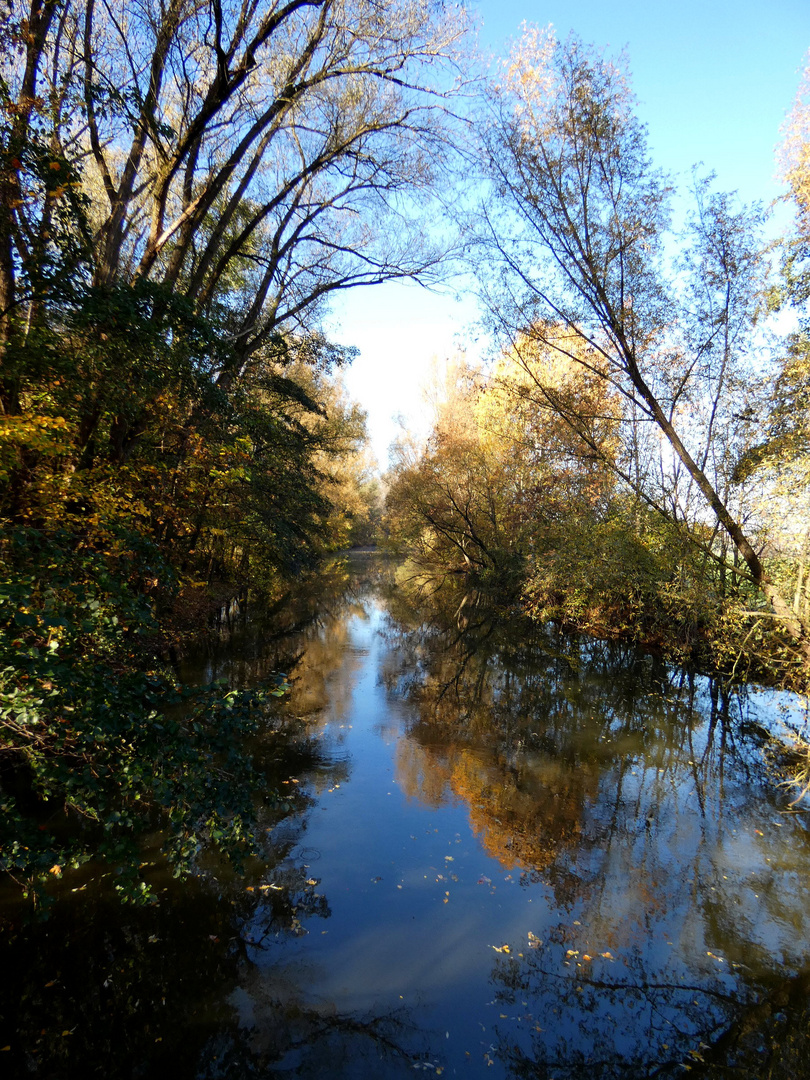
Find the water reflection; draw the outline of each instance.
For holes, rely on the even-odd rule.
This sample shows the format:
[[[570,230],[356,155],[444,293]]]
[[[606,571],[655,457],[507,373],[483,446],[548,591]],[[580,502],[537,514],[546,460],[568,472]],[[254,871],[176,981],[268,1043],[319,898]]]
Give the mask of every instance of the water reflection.
[[[396,758],[404,787],[413,796],[436,807],[449,799],[461,799],[484,848],[505,867],[546,886],[548,905],[522,937],[499,946],[492,977],[503,1020],[492,1053],[520,1076],[633,1076],[682,1074],[684,1068],[709,1070],[738,1050],[741,1036],[774,1014],[774,999],[806,1002],[809,914],[803,901],[809,855],[806,831],[786,813],[761,751],[764,732],[747,692],[671,669],[629,647],[569,638],[478,612],[459,632],[451,605],[425,622],[421,609],[409,611],[401,593],[388,632],[400,662],[385,673],[391,693],[405,696],[419,706]]]
[[[341,566],[272,612],[232,618],[227,632],[187,666],[186,676],[245,684],[282,669],[293,686],[287,727],[258,739],[255,757],[269,788],[285,791],[284,805],[257,803],[265,844],[241,875],[202,855],[197,879],[180,884],[167,879],[155,852],[146,852],[161,904],[149,909],[120,909],[107,879],[66,875],[51,922],[26,929],[5,911],[0,952],[0,1074],[15,1077],[374,1077],[378,1080],[422,1073],[507,1078],[634,1078],[689,1075],[781,1078],[807,1075],[810,983],[810,914],[806,907],[810,847],[803,813],[790,813],[761,752],[773,701],[671,668],[626,646],[577,639],[492,614],[482,596],[420,599],[383,564],[368,559],[357,568]]]

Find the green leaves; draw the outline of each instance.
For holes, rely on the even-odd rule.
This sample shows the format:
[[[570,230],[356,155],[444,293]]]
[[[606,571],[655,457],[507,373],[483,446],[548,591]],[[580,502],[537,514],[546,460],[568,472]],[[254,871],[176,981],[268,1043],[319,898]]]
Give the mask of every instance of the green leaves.
[[[283,675],[262,691],[238,691],[223,685],[187,689],[132,645],[137,631],[154,632],[155,625],[149,605],[123,581],[108,559],[77,551],[67,537],[49,541],[33,531],[15,533],[0,586],[0,751],[4,765],[0,782],[0,868],[22,884],[31,896],[38,899],[58,867],[76,866],[97,855],[118,864],[120,894],[129,901],[150,899],[139,874],[139,837],[159,825],[167,829],[166,852],[177,874],[189,873],[200,850],[211,844],[233,858],[243,858],[253,847],[253,799],[257,778],[247,740],[268,720],[270,702],[287,690]]]

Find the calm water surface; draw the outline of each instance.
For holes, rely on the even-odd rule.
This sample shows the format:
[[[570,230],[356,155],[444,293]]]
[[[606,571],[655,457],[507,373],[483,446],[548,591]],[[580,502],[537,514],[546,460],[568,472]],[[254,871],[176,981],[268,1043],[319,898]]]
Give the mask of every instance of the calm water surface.
[[[369,557],[323,581],[317,604],[286,605],[274,619],[255,620],[189,669],[188,677],[248,683],[276,669],[288,672],[292,685],[289,733],[268,734],[260,753],[289,806],[260,808],[267,848],[241,877],[203,860],[197,880],[179,884],[155,878],[162,902],[147,910],[121,909],[97,880],[66,892],[49,923],[13,938],[0,954],[3,1024],[0,1075],[63,1077],[401,1077],[419,1074],[474,1077],[806,1076],[810,987],[810,842],[805,815],[771,777],[763,750],[764,729],[803,718],[773,694],[725,694],[706,679],[673,670],[628,648],[555,636],[551,631],[493,620],[469,599],[462,612],[418,609],[380,561]]]

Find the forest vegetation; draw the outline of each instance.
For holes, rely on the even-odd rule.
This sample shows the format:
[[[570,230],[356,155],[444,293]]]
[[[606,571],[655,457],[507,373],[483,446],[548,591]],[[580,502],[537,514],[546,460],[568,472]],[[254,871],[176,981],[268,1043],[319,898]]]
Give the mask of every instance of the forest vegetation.
[[[468,363],[462,354],[447,366],[431,432],[422,443],[401,439],[389,481],[386,524],[393,544],[411,555],[413,577],[427,587],[458,576],[543,619],[600,635],[628,636],[671,655],[694,658],[734,675],[806,688],[810,647],[807,578],[808,499],[809,251],[810,101],[806,76],[785,130],[783,172],[795,213],[793,232],[774,247],[765,242],[765,213],[715,189],[713,177],[697,171],[677,207],[690,206],[682,229],[672,231],[675,189],[651,160],[624,64],[574,38],[560,42],[549,32],[529,29],[485,92],[476,121],[476,158],[489,194],[466,222],[471,261],[500,353],[486,368]],[[792,313],[793,330],[777,340],[768,321],[776,311]]]
[[[238,5],[226,0],[10,0],[0,19],[0,383],[0,868],[35,896],[45,880],[100,854],[117,861],[122,896],[149,899],[139,872],[139,839],[158,824],[168,830],[167,853],[179,874],[211,843],[238,859],[250,851],[255,772],[246,736],[272,720],[284,673],[254,692],[180,686],[169,659],[182,635],[204,625],[213,607],[248,590],[273,597],[330,551],[377,537],[381,484],[365,444],[364,417],[339,380],[353,353],[323,335],[323,315],[336,292],[404,278],[429,284],[459,267],[475,271],[499,353],[486,370],[458,360],[427,441],[402,440],[388,475],[384,531],[426,584],[460,579],[534,615],[595,633],[628,635],[671,652],[705,654],[729,672],[805,686],[810,650],[807,574],[810,347],[810,97],[803,86],[786,130],[784,175],[796,223],[775,254],[765,243],[763,216],[696,173],[687,235],[670,233],[671,184],[651,163],[624,67],[578,41],[528,29],[495,77],[475,79],[466,13],[423,0],[278,0]],[[792,309],[796,328],[776,345],[767,336],[767,313]],[[476,181],[463,199],[454,186],[461,170]]]
[[[443,183],[450,149],[446,102],[458,92],[457,58],[466,21],[424,0],[396,0],[384,10],[369,0],[292,0],[280,3],[16,0],[0,14],[0,279],[0,559],[0,867],[27,890],[98,853],[117,860],[123,896],[143,896],[137,837],[160,824],[169,830],[167,852],[179,874],[211,843],[238,858],[250,849],[254,774],[245,736],[272,721],[272,700],[283,692],[283,673],[255,693],[221,687],[195,693],[179,685],[168,661],[180,633],[205,626],[212,607],[250,590],[274,596],[331,550],[371,539],[379,483],[365,444],[364,416],[341,388],[340,369],[352,356],[320,331],[324,304],[335,291],[403,277],[430,280],[444,251],[427,237],[413,207],[430,202]]]

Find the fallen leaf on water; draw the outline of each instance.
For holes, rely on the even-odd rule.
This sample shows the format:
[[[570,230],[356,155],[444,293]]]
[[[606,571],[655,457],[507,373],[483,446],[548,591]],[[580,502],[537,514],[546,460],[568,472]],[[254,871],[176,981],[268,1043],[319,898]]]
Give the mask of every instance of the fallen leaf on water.
[[[567,950],[565,955],[568,957],[576,956],[579,955],[579,950],[574,950],[568,949],[570,950]]]
[[[56,980],[52,980],[45,984],[46,989],[47,988],[54,986],[56,982]]]
[[[612,959],[614,958],[611,952],[607,951],[600,954],[601,957],[607,959]]]
[[[592,957],[588,954],[583,954],[582,959],[584,961],[591,961]]]
[[[489,946],[499,953],[505,953],[510,954],[510,945],[506,944],[499,947],[493,945]]]

